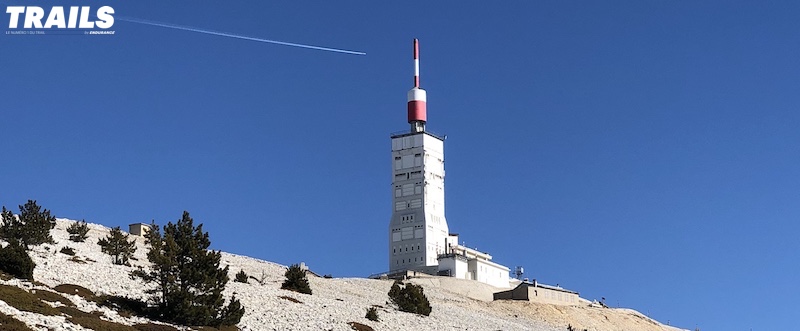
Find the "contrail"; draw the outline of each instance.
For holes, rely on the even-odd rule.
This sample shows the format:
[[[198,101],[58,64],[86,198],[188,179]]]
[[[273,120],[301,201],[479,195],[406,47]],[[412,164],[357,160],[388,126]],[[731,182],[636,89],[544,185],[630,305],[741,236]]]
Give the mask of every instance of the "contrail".
[[[227,33],[218,32],[189,27],[157,22],[138,19],[115,16],[114,19],[122,21],[174,29],[207,34],[234,38],[253,41],[289,46],[318,50],[334,52],[357,55],[365,55],[367,53],[356,51],[332,48],[301,44],[251,37]]]

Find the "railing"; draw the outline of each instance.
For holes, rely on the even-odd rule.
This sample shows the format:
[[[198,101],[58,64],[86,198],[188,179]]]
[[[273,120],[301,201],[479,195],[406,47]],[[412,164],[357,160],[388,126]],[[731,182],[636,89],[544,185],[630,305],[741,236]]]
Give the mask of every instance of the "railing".
[[[390,137],[393,137],[407,135],[415,134],[415,132],[411,132],[407,130],[402,130],[404,131],[399,131],[390,133]],[[448,135],[441,135],[437,133],[427,130],[422,131],[441,140],[446,140],[447,136]]]

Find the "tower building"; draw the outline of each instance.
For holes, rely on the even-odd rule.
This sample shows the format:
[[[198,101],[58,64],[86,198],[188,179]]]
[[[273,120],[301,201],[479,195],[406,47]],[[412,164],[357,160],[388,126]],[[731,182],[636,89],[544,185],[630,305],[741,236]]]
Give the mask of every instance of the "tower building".
[[[393,274],[407,274],[412,271],[479,281],[501,288],[507,288],[509,284],[508,268],[492,261],[491,255],[458,244],[458,234],[450,234],[445,216],[444,177],[444,139],[426,130],[427,114],[426,102],[427,98],[426,91],[420,88],[419,71],[419,51],[418,40],[414,39],[414,86],[408,93],[407,115],[410,127],[409,131],[391,135],[392,147],[392,214],[390,222],[388,243],[389,272]]]
[[[392,213],[389,230],[389,271],[415,270],[433,274],[437,272],[439,254],[445,253],[446,240],[449,233],[444,211],[444,161],[443,138],[426,131],[426,91],[420,88],[419,71],[419,51],[418,40],[414,38],[414,86],[408,93],[407,113],[410,131],[392,134]]]

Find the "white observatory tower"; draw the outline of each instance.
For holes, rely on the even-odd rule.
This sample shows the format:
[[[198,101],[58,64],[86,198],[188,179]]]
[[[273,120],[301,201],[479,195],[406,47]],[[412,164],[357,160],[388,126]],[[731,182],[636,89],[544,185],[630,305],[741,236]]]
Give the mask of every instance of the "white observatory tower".
[[[444,212],[444,166],[443,139],[425,130],[426,118],[426,91],[419,87],[419,53],[418,40],[414,38],[414,86],[408,93],[408,121],[411,131],[392,134],[392,214],[389,230],[389,270],[393,272],[412,270],[436,274],[438,265],[438,254],[444,254],[448,228]]]

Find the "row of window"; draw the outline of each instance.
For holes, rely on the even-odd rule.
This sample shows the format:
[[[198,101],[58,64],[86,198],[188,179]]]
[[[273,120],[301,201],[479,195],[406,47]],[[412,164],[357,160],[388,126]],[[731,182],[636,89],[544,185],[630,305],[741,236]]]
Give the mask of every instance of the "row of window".
[[[404,180],[420,178],[424,178],[423,177],[422,171],[414,171],[410,172],[406,172],[400,173],[395,174],[394,178],[394,182],[396,182]]]
[[[555,292],[547,290],[543,290],[543,298],[548,299],[559,301],[572,302],[577,302],[576,295],[574,295],[568,294],[560,292]],[[538,290],[535,290],[535,296],[538,296]]]
[[[424,229],[422,225],[419,225],[411,227],[411,226],[396,229],[392,229],[392,241],[395,242],[406,240],[416,239],[420,239],[424,238]]]
[[[397,170],[409,168],[422,166],[422,153],[418,153],[414,155],[396,156],[394,159],[394,169]]]
[[[409,223],[413,223],[414,221],[414,214],[410,214],[402,216],[401,217],[401,223],[404,224]]]
[[[422,200],[421,198],[419,199],[414,199],[406,201],[396,201],[395,204],[395,209],[396,211],[400,211],[408,209],[414,209],[421,208],[422,206]]]
[[[419,182],[399,185],[394,185],[395,193],[395,197],[398,197],[422,194],[423,190],[423,181],[417,181]]]
[[[401,264],[412,263],[412,259],[410,258],[406,259],[397,259],[396,262],[397,265]],[[421,257],[414,257],[413,261],[414,263],[419,262],[423,262],[423,258]]]
[[[412,244],[411,246],[399,247],[393,247],[393,254],[401,253],[402,254],[404,252],[408,252],[410,247],[411,252],[415,252],[414,247]],[[421,245],[417,244],[416,249],[416,251],[420,251],[420,249]]]

